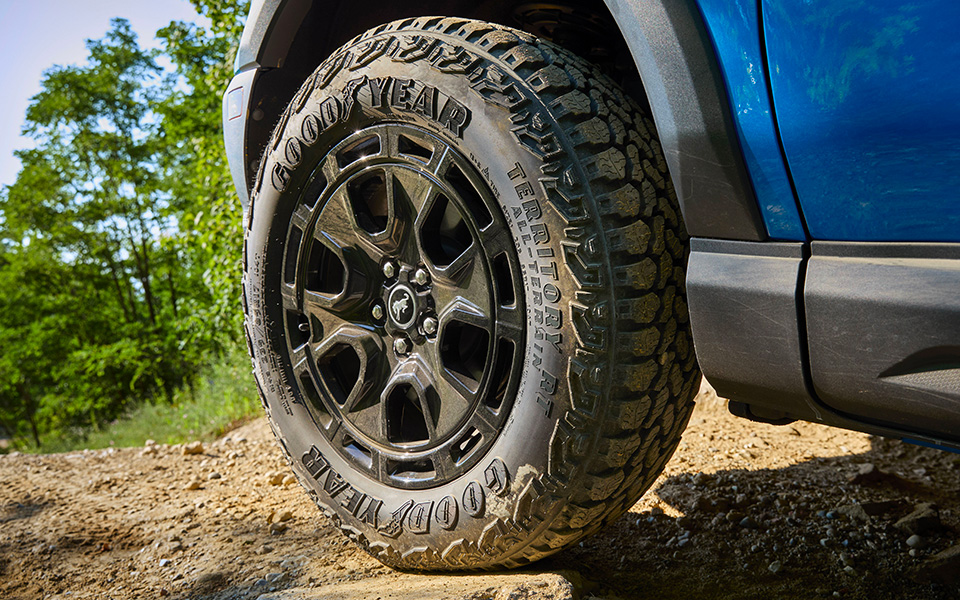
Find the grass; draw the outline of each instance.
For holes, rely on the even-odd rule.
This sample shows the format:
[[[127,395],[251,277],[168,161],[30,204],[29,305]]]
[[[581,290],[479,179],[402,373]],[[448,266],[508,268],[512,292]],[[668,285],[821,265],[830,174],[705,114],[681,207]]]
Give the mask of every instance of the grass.
[[[173,444],[200,439],[205,440],[213,439],[262,413],[248,357],[239,351],[225,357],[207,368],[192,392],[185,389],[177,393],[173,403],[145,403],[98,431],[88,432],[81,436],[67,436],[55,439],[49,433],[40,447],[21,448],[24,452],[49,453],[99,448],[142,446],[148,438],[160,443]]]

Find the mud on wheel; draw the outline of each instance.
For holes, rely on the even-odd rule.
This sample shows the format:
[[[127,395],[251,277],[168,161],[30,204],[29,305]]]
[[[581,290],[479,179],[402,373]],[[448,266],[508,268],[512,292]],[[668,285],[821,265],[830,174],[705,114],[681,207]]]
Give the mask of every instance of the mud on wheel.
[[[272,426],[301,482],[318,504],[352,539],[389,566],[414,569],[496,568],[522,565],[564,548],[619,516],[650,486],[679,442],[699,381],[682,289],[688,242],[652,123],[631,99],[589,64],[559,48],[518,31],[475,21],[437,17],[400,21],[373,29],[336,51],[304,84],[280,121],[264,157],[249,211],[244,253],[246,327],[257,383]]]

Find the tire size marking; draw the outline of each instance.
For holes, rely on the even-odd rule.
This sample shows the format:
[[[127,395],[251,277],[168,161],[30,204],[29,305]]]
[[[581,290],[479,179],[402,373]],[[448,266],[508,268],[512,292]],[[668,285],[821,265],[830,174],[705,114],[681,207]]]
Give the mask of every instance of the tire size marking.
[[[548,347],[562,357],[563,334],[561,330],[563,322],[563,314],[559,306],[561,295],[559,287],[554,283],[560,278],[553,248],[548,246],[550,239],[548,225],[542,222],[543,211],[536,193],[537,187],[530,180],[520,163],[516,162],[506,174],[513,184],[520,205],[512,207],[512,218],[521,233],[521,244],[517,246],[522,260],[525,248],[527,261],[524,277],[533,296],[534,339],[538,342],[533,344],[533,355],[532,364],[541,375],[536,399],[546,417],[550,418],[558,384],[558,378],[543,367],[544,352]]]

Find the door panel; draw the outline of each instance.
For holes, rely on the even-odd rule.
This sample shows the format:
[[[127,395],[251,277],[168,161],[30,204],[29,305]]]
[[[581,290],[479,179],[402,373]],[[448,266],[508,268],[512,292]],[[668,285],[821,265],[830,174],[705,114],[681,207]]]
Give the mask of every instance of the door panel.
[[[897,1],[805,0],[762,0],[764,33],[776,114],[784,148],[808,230],[814,239],[878,241],[960,241],[960,54],[960,3],[950,0]]]

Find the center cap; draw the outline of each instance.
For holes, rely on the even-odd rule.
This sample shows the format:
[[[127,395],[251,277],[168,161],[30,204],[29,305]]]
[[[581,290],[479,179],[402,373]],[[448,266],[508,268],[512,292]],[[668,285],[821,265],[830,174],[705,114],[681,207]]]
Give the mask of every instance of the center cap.
[[[417,313],[415,304],[416,298],[411,289],[402,284],[395,287],[391,292],[388,298],[388,311],[391,319],[399,328],[405,328],[411,325],[415,319]]]

